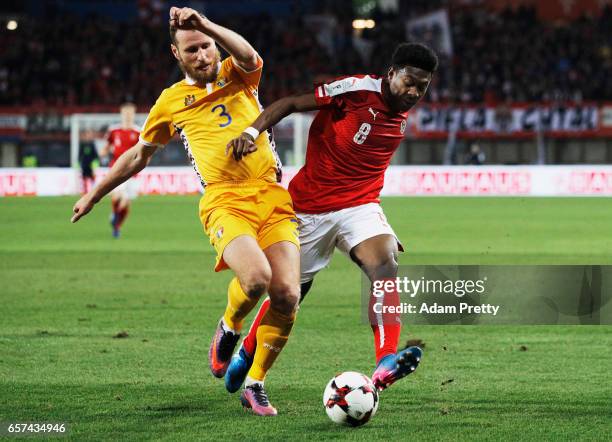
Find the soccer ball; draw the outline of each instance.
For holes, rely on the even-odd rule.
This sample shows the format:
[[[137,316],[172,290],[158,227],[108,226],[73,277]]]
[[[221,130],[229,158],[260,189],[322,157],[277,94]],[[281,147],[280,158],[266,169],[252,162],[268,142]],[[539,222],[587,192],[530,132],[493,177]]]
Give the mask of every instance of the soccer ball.
[[[323,402],[327,414],[332,421],[339,424],[354,426],[358,426],[363,425],[369,421],[377,411],[379,398],[377,390],[369,377],[357,372],[348,371],[340,374],[331,379],[325,389],[323,397]]]

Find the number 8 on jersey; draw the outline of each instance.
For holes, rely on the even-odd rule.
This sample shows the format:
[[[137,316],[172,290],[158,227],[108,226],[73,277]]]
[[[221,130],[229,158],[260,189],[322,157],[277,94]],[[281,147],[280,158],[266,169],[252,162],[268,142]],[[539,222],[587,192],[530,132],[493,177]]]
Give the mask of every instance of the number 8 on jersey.
[[[371,130],[371,125],[367,123],[362,123],[362,124],[359,129],[355,134],[353,141],[358,144],[363,144]]]

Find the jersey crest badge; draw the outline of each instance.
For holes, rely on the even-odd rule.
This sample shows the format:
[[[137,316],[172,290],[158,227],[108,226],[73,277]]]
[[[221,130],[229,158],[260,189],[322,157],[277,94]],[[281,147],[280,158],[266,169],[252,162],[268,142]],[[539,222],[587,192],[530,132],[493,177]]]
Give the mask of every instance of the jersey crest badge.
[[[226,82],[227,81],[223,78],[222,78],[216,83],[217,85],[217,86],[221,88],[221,87],[225,86]]]
[[[185,106],[188,106],[192,104],[196,101],[196,99],[195,95],[191,94],[186,96],[184,102]]]

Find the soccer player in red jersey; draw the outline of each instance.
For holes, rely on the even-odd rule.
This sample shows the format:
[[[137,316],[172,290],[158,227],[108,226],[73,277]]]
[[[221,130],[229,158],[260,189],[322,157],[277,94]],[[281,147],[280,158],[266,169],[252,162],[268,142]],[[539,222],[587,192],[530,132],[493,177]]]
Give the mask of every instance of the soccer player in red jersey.
[[[384,183],[384,174],[404,135],[409,110],[424,96],[438,64],[437,55],[424,44],[402,43],[394,51],[391,66],[385,76],[367,75],[346,76],[315,87],[314,93],[283,98],[270,105],[241,136],[231,141],[227,148],[238,161],[257,149],[253,142],[259,133],[268,129],[293,112],[319,110],[310,128],[305,164],[290,183],[289,189],[299,221],[301,252],[301,300],[306,295],[317,272],[328,264],[336,247],[349,256],[372,281],[397,277],[398,268],[397,257],[401,245],[379,205],[379,195]],[[380,391],[415,370],[423,353],[419,347],[412,347],[396,352],[402,324],[398,315],[385,316],[371,315],[371,323],[375,341],[376,366],[372,379]],[[255,332],[259,321],[268,307],[268,299],[261,306],[248,335],[233,358],[225,377],[227,390],[238,391],[250,364],[257,344]],[[391,299],[397,298],[397,293],[389,293]]]
[[[101,156],[106,156],[111,155],[109,167],[112,167],[119,157],[127,151],[137,143],[139,138],[140,130],[134,123],[136,108],[134,104],[130,103],[125,103],[120,106],[121,124],[109,127],[105,136],[107,143],[105,147],[101,150]],[[138,190],[137,183],[133,177],[114,189],[111,194],[112,209],[111,222],[113,237],[118,238],[120,234],[120,229],[126,218],[130,209],[131,202],[138,194]]]

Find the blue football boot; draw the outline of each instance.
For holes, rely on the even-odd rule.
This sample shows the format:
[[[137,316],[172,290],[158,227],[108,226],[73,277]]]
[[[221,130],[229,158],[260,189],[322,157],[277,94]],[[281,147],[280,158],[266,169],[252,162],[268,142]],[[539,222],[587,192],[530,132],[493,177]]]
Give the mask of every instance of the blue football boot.
[[[413,346],[402,350],[395,354],[390,354],[382,358],[379,362],[372,376],[372,381],[379,391],[383,390],[394,383],[398,380],[410,374],[415,371],[419,364],[422,356],[422,351],[419,347]]]
[[[238,391],[241,387],[253,363],[254,355],[249,355],[242,345],[241,345],[238,351],[232,357],[229,365],[225,374],[225,385],[227,390],[232,393]]]

